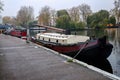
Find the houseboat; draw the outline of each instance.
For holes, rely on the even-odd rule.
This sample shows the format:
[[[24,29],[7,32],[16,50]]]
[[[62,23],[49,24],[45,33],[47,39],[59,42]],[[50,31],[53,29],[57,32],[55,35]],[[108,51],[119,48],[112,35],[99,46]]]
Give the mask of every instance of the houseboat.
[[[33,41],[37,41],[38,42],[42,45],[49,48],[54,50],[60,53],[71,56],[72,57],[74,57],[77,53],[78,55],[77,54],[76,58],[95,59],[104,59],[108,58],[111,53],[113,47],[112,44],[111,44],[106,40],[106,36],[103,37],[98,39],[90,39],[90,37],[86,36],[72,35],[68,35],[56,33],[38,33],[36,36],[36,38],[32,38]]]

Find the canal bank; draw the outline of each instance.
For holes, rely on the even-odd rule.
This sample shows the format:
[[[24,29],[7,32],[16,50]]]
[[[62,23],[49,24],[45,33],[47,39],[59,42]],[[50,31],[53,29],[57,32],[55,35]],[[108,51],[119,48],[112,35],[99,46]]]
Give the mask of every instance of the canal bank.
[[[108,73],[92,66],[86,64],[82,62],[75,60],[73,61],[75,62],[68,63],[70,62],[66,62],[69,57],[62,55],[61,55],[56,52],[49,49],[45,48],[41,46],[35,45],[37,44],[31,43],[27,44],[26,41],[15,37],[13,37],[6,35],[0,34],[0,71],[0,80],[110,80],[114,79],[115,80],[119,80],[119,77],[116,76]]]

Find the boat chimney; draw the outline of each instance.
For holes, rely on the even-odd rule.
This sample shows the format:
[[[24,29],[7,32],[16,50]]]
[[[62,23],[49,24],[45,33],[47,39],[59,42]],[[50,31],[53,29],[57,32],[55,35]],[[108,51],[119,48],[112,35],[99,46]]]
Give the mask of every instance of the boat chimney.
[[[71,30],[70,29],[66,29],[65,33],[66,35],[70,35],[71,34]]]

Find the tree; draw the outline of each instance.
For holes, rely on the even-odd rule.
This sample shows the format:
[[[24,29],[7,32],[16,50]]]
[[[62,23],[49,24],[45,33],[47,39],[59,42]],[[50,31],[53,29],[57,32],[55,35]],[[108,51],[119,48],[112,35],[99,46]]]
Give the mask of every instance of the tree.
[[[11,20],[11,17],[9,16],[4,16],[2,20],[4,24],[10,24]]]
[[[83,22],[78,22],[77,24],[76,22],[75,29],[83,29],[85,27],[85,23]]]
[[[66,12],[68,11],[64,9],[62,10],[57,11],[57,17],[60,17],[65,15],[69,16],[68,12]]]
[[[16,17],[11,17],[10,24],[14,25],[18,25],[18,23]]]
[[[51,26],[55,26],[56,25],[57,13],[53,8],[51,11],[50,9],[50,13],[51,17],[49,18],[51,18],[50,20],[51,24],[50,22]]]
[[[2,10],[3,12],[3,7],[4,5],[2,1],[0,0],[0,14]]]
[[[21,7],[22,8],[18,11],[17,18],[18,24],[24,27],[26,27],[27,26],[29,22],[34,20],[34,12],[33,14],[34,11],[32,7],[31,6],[27,7],[28,6],[25,6]]]
[[[46,6],[42,8],[39,14],[39,16],[38,21],[40,25],[50,25],[51,22],[50,21],[51,18],[50,13],[50,7],[48,6]]]
[[[109,23],[114,24],[116,23],[116,20],[114,16],[111,16],[109,19]]]
[[[99,27],[105,27],[109,22],[109,12],[105,10],[100,10],[99,12],[92,14],[94,15],[88,16],[87,21],[88,26],[92,28]]]
[[[65,10],[61,10],[57,11],[57,18],[56,23],[56,27],[66,29],[70,29],[70,22],[71,20],[69,15],[67,11]]]
[[[117,1],[115,0],[114,4],[115,8],[110,11],[111,15],[114,16],[115,16],[116,22],[117,23],[119,23],[120,21],[120,0]]]
[[[80,18],[80,14],[79,7],[72,7],[72,8],[68,10],[71,20],[70,23],[70,28],[74,30],[75,29],[82,29],[86,26],[84,21],[83,23]]]
[[[78,6],[80,13],[82,15],[83,23],[84,21],[87,25],[87,18],[92,12],[92,10],[91,10],[89,5],[85,4],[80,5]]]
[[[2,20],[4,24],[9,24],[14,25],[18,25],[17,19],[15,17],[5,16],[4,16]]]
[[[78,7],[72,7],[72,8],[68,10],[68,12],[72,21],[77,22],[81,21],[80,20],[80,15]]]
[[[62,16],[61,16],[57,19],[56,23],[56,27],[66,29],[70,29],[70,20],[69,16],[65,15]]]
[[[36,20],[29,22],[29,27],[33,27],[33,25],[35,25],[39,22]]]

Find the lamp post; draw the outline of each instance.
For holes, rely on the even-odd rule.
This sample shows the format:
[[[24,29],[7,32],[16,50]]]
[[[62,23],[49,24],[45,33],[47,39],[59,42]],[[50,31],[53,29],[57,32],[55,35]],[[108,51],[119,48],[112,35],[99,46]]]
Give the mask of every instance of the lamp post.
[[[29,43],[30,41],[30,34],[29,25],[29,21],[27,24],[27,38],[26,43]]]

